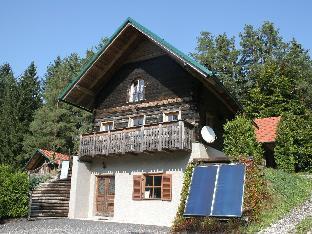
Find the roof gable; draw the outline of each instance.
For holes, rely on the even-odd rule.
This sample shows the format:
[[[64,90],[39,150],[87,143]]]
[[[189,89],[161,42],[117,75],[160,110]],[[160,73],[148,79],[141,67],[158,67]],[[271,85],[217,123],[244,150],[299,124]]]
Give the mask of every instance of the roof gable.
[[[131,18],[128,18],[116,31],[109,40],[109,42],[96,54],[90,60],[81,70],[76,79],[73,79],[64,89],[59,98],[60,100],[79,107],[86,110],[91,111],[94,107],[94,99],[99,91],[98,87],[102,87],[105,83],[105,76],[108,79],[118,67],[122,60],[133,47],[143,39],[147,38],[151,41],[156,44],[190,72],[194,73],[213,85],[214,85],[218,93],[222,94],[224,99],[231,103],[230,105],[235,106],[236,110],[241,109],[240,104],[232,97],[215,76],[214,73],[173,46]]]

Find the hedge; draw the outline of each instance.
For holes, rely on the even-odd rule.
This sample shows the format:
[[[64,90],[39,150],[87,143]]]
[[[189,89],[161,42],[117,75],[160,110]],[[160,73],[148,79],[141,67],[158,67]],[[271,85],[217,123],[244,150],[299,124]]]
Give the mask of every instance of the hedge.
[[[28,208],[29,198],[28,194],[29,188],[29,182],[27,174],[19,171],[16,171],[11,167],[7,165],[0,165],[0,219],[8,218],[25,217],[28,213]]]
[[[293,115],[293,114],[282,114],[282,119],[279,125],[277,135],[276,146],[274,150],[274,157],[278,168],[288,172],[294,172],[303,171],[312,172],[312,113],[307,113],[304,115]]]
[[[263,150],[260,143],[257,142],[256,137],[254,130],[254,127],[251,120],[248,119],[241,115],[239,115],[233,120],[227,122],[224,126],[224,153],[230,157],[231,161],[239,161],[243,157],[247,158],[252,157],[256,164],[261,164],[263,159]]]

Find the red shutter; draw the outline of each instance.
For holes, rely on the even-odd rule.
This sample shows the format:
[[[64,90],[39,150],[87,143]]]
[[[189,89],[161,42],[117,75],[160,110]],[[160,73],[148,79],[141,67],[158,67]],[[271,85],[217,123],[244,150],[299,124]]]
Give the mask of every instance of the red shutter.
[[[133,175],[133,200],[142,200],[142,175]]]
[[[163,174],[162,179],[162,191],[161,195],[162,195],[161,199],[165,201],[171,201],[172,197],[172,175],[170,174]]]

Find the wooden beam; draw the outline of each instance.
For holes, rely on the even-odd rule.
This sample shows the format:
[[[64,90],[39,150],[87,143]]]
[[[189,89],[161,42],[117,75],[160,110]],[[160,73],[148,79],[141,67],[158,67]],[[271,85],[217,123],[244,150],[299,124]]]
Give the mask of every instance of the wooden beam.
[[[76,87],[78,89],[84,93],[90,96],[94,97],[95,95],[95,93],[89,89],[84,87],[77,84]]]

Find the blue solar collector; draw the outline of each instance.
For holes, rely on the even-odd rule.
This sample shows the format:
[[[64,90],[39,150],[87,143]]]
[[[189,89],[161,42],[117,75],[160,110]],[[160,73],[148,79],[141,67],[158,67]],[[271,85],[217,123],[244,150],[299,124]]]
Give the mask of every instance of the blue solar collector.
[[[245,165],[241,164],[220,164],[216,165],[198,166],[194,169],[189,194],[185,209],[184,216],[206,216],[229,217],[241,217],[243,208],[244,183],[245,179]]]

